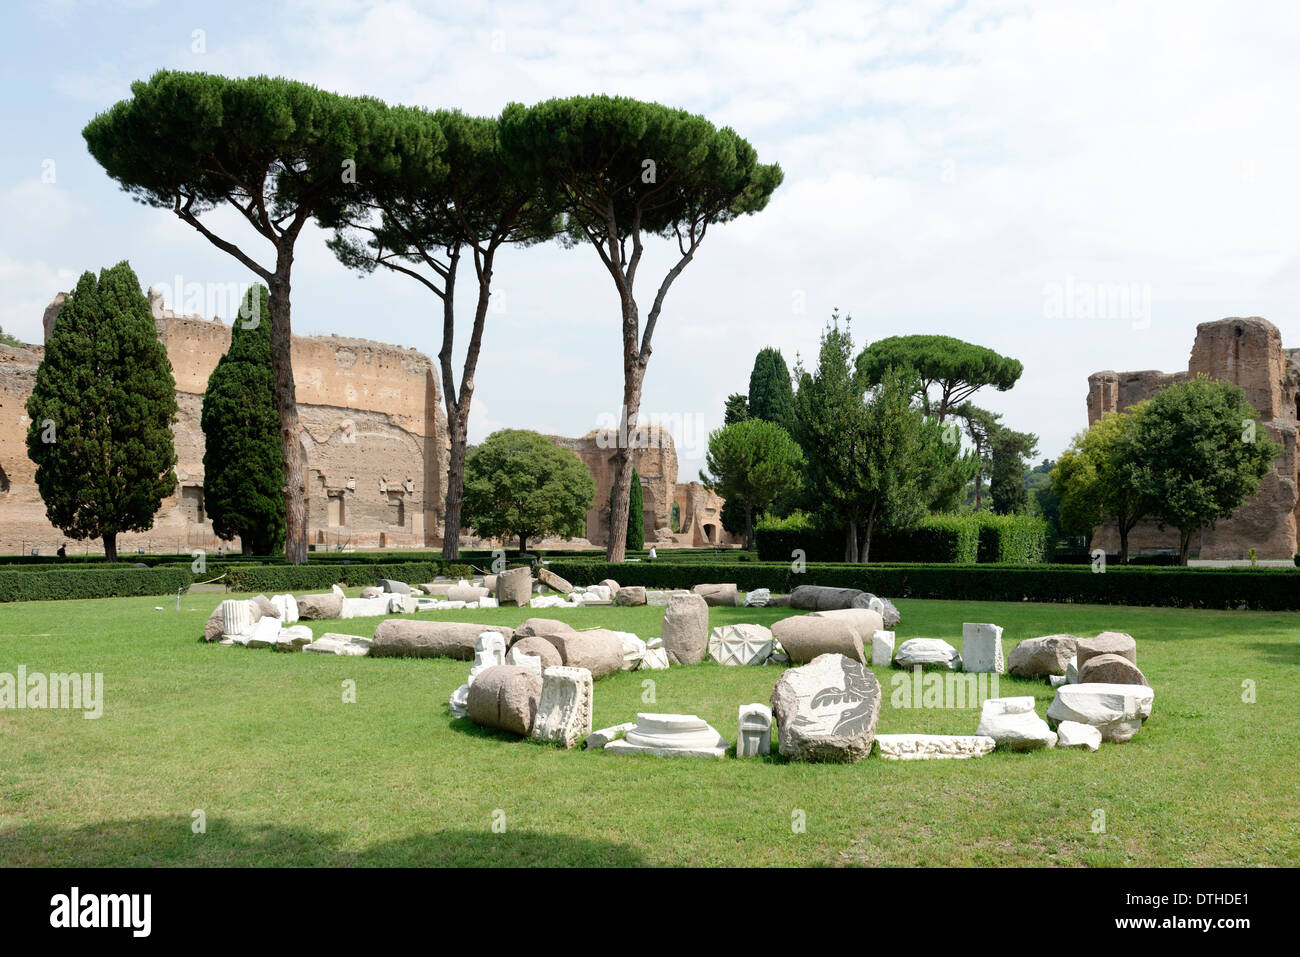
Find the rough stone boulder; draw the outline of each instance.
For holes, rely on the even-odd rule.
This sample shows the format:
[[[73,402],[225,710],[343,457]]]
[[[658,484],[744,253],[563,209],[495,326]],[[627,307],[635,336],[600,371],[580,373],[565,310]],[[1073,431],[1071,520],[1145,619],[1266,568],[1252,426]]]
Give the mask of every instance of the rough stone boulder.
[[[1144,675],[1132,661],[1120,654],[1106,653],[1088,658],[1078,669],[1078,683],[1097,683],[1150,685]]]
[[[573,592],[574,586],[564,578],[544,567],[539,565],[538,570],[538,578],[541,583],[563,594],[569,594]]]
[[[617,605],[624,606],[639,606],[647,604],[647,597],[646,588],[642,586],[621,586],[614,594],[614,599]]]
[[[313,594],[297,596],[296,600],[298,607],[300,620],[318,620],[339,618],[342,611],[342,598],[332,592],[325,594]]]
[[[1079,638],[1076,644],[1077,666],[1080,672],[1089,658],[1104,654],[1117,654],[1136,664],[1136,642],[1129,634],[1114,632],[1103,632],[1092,638]]]
[[[260,594],[249,600],[253,610],[253,617],[255,622],[264,617],[270,617],[278,619],[281,617],[280,609],[277,608],[267,596]]]
[[[379,579],[378,586],[383,592],[391,594],[410,594],[411,590],[410,586],[403,582],[387,579]]]
[[[223,635],[223,618],[220,604],[219,603],[205,624],[204,633],[204,640],[208,642],[219,641]]]
[[[697,584],[691,591],[703,598],[709,606],[722,606],[727,607],[740,605],[738,588],[734,583],[720,584]]]
[[[975,734],[992,738],[1000,750],[1025,751],[1054,747],[1057,742],[1057,735],[1035,711],[1035,699],[1031,696],[989,699],[983,702],[980,722]]]
[[[513,631],[514,640],[530,637],[572,633],[576,631],[571,625],[561,620],[545,618],[528,618]]]
[[[1012,649],[1007,660],[1007,670],[1011,675],[1025,679],[1039,679],[1051,676],[1063,676],[1076,651],[1077,637],[1066,634],[1056,634],[1023,640]]]
[[[894,662],[898,667],[909,668],[917,666],[934,667],[950,670],[961,670],[961,657],[954,647],[943,639],[929,638],[914,638],[903,642],[897,648],[894,655]]]
[[[1061,748],[1082,747],[1091,752],[1097,752],[1102,742],[1101,734],[1098,728],[1072,721],[1061,721],[1056,728],[1058,734],[1057,747]]]
[[[527,606],[531,598],[532,590],[532,576],[530,568],[526,566],[522,566],[500,573],[497,577],[497,586],[496,595],[501,606],[511,605],[516,606]]]
[[[843,609],[851,613],[849,617],[830,615],[801,615],[782,619],[774,623],[771,630],[774,638],[793,664],[805,664],[825,654],[842,654],[864,664],[867,660],[865,645],[882,625],[879,614],[863,609]]]
[[[513,629],[503,626],[494,626],[477,623],[411,620],[407,619],[385,619],[375,628],[370,654],[375,657],[387,656],[410,657],[447,657],[462,660],[473,660],[476,640],[480,634],[490,631],[500,632],[508,643],[513,634]]]
[[[790,597],[790,607],[802,610],[817,611],[854,608],[854,601],[865,593],[858,589],[808,585],[800,585],[794,589]]]
[[[423,593],[429,596],[446,597],[452,587],[457,587],[455,583],[445,582],[433,582],[424,584],[418,586]]]
[[[624,662],[624,648],[622,639],[617,632],[606,629],[592,629],[587,631],[562,633],[541,636],[543,640],[550,642],[558,652],[566,667],[587,669],[595,679],[621,670]]]
[[[530,734],[536,717],[542,690],[542,677],[526,669],[507,665],[499,665],[484,669],[468,687],[467,717],[476,724],[508,731],[522,735]]]
[[[539,657],[542,672],[549,668],[563,665],[564,661],[557,647],[545,637],[534,635],[530,635],[517,640],[510,646],[510,652],[514,654]]]
[[[1099,729],[1104,742],[1123,742],[1133,738],[1153,708],[1154,691],[1146,685],[1091,683],[1067,684],[1057,689],[1055,698],[1047,711],[1048,720],[1055,722],[1073,721]]]
[[[771,696],[771,704],[778,727],[779,752],[789,760],[820,762],[854,762],[871,755],[881,702],[881,688],[875,676],[858,661],[840,654],[823,654],[804,666],[787,669],[778,681]]]
[[[702,597],[693,594],[671,595],[665,610],[661,635],[664,647],[672,664],[691,665],[700,663],[706,655],[709,635],[708,616],[708,605]]]

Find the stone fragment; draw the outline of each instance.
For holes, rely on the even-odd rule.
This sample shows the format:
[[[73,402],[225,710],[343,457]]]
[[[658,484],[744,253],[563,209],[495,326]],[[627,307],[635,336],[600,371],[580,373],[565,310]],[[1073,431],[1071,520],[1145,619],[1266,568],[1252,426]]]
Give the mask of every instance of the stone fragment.
[[[529,636],[514,642],[510,647],[510,654],[517,653],[522,656],[536,657],[540,659],[543,673],[548,668],[564,665],[563,659],[555,645],[544,637],[538,636]]]
[[[476,602],[485,597],[489,597],[491,593],[486,588],[472,585],[455,585],[447,591],[446,598],[451,601]]]
[[[318,637],[315,641],[303,646],[303,651],[307,653],[332,654],[342,656],[366,656],[370,649],[371,639],[362,636],[334,633],[325,633]]]
[[[531,569],[527,566],[521,566],[498,574],[496,596],[501,606],[524,606],[529,604],[532,592],[532,578]]]
[[[544,566],[538,565],[538,579],[547,586],[563,594],[568,594],[574,591],[574,586],[565,579]]]
[[[964,622],[963,627],[963,642],[960,656],[963,670],[970,673],[1005,673],[1005,663],[1002,644],[1002,627],[989,623],[978,623]]]
[[[1150,714],[1153,706],[1154,692],[1149,686],[1128,684],[1078,683],[1059,687],[1047,713],[1048,719],[1055,722],[1073,721],[1097,728],[1105,742],[1122,742],[1130,740]]]
[[[879,667],[887,667],[891,665],[893,658],[895,643],[895,632],[888,630],[878,629],[872,634],[871,655],[871,665]]]
[[[485,668],[469,685],[466,705],[467,717],[476,724],[508,731],[526,736],[532,731],[538,711],[544,679],[525,669],[507,665],[497,665]]]
[[[1065,674],[1065,684],[1078,684],[1078,678],[1077,657],[1072,657],[1067,664]]]
[[[366,599],[378,597],[381,595],[385,594],[384,589],[378,586],[367,586],[361,590],[360,597]]]
[[[340,617],[342,608],[342,598],[335,594],[317,594],[301,595],[296,598],[300,618],[304,620],[316,620],[335,619]]]
[[[263,617],[270,617],[279,618],[279,611],[273,603],[264,595],[260,594],[249,600],[251,605],[253,618],[255,622]]]
[[[607,578],[598,583],[600,585],[609,589],[611,596],[616,597],[620,590],[620,586],[618,582],[612,579]]]
[[[765,756],[771,753],[772,710],[769,706],[761,703],[752,703],[740,706],[738,716],[738,734],[736,752],[736,757]]]
[[[446,597],[452,587],[457,587],[454,583],[446,582],[434,582],[425,584],[419,586],[422,591],[428,596]]]
[[[338,583],[331,586],[331,590],[332,594],[341,599],[346,598],[347,596],[344,590]]]
[[[1103,654],[1117,654],[1136,664],[1136,643],[1129,634],[1115,632],[1103,632],[1092,638],[1079,638],[1076,646],[1077,666],[1080,672],[1089,658]]]
[[[343,598],[339,618],[344,619],[371,617],[379,617],[388,614],[389,606],[389,597],[382,593],[378,598]]]
[[[528,603],[529,608],[572,607],[565,599],[558,595],[539,595],[531,599]]]
[[[488,626],[477,623],[400,619],[389,618],[379,623],[375,630],[372,646],[372,656],[431,657],[447,657],[469,661],[474,657],[476,639],[485,631],[499,631],[508,641],[513,635],[513,629],[506,626]]]
[[[1062,633],[1022,640],[1011,651],[1007,660],[1007,670],[1011,675],[1026,679],[1038,679],[1055,675],[1064,675],[1068,664],[1075,656],[1077,639],[1072,635]]]
[[[668,652],[663,648],[648,648],[643,656],[638,670],[667,670],[670,666]]]
[[[300,616],[297,602],[292,594],[272,595],[270,600],[272,604],[279,612],[278,616],[284,625],[291,625],[297,622]]]
[[[805,664],[824,654],[842,654],[860,662],[866,662],[863,634],[857,622],[835,617],[815,617],[811,615],[798,615],[776,621],[772,626],[773,637],[793,664]],[[865,610],[857,610],[858,615],[870,616],[872,628],[868,635],[880,629],[881,619],[875,613]]]
[[[672,597],[693,594],[688,590],[684,589],[658,590],[646,589],[646,604],[653,606],[666,606]]]
[[[702,597],[688,593],[670,596],[664,615],[661,636],[670,661],[676,664],[691,665],[700,663],[706,655],[709,635],[708,618],[708,606]]]
[[[737,587],[734,583],[725,584],[698,584],[692,589],[693,593],[705,599],[706,605],[727,607],[739,605],[739,593]]]
[[[624,643],[617,633],[607,629],[592,629],[587,631],[562,633],[543,637],[554,645],[563,660],[565,666],[585,669],[596,679],[622,670],[624,658]]]
[[[878,611],[881,615],[886,629],[894,629],[901,620],[901,614],[890,600],[876,596],[870,593],[865,593],[854,599],[853,607],[860,607]]]
[[[1098,683],[1150,685],[1144,675],[1132,661],[1120,654],[1107,653],[1089,657],[1078,670],[1079,683]]]
[[[976,735],[902,734],[878,734],[874,740],[882,759],[898,760],[964,759],[983,756],[994,750],[996,743],[992,737]]]
[[[848,608],[811,612],[806,616],[812,618],[823,618],[850,623],[862,638],[865,650],[875,631],[887,627],[880,612],[865,608]]]
[[[248,647],[253,649],[268,648],[274,644],[281,629],[279,620],[271,616],[265,616],[256,621],[251,630],[244,636],[246,640],[242,642]]]
[[[221,602],[220,609],[222,620],[222,638],[234,638],[250,632],[254,624],[252,603],[247,600],[228,599]]]
[[[769,589],[763,588],[759,588],[748,592],[743,603],[744,607],[763,607],[769,603],[772,597]]]
[[[623,659],[622,670],[634,670],[638,668],[646,651],[646,643],[635,634],[628,632],[615,631],[614,633],[621,640],[623,649]]]
[[[626,722],[617,725],[593,731],[586,737],[583,747],[589,750],[597,750],[603,748],[610,742],[624,736],[627,731],[635,727],[635,722]]]
[[[513,636],[515,641],[526,637],[543,636],[574,633],[576,630],[568,623],[562,620],[538,617],[526,619],[521,625],[514,629]]]
[[[818,611],[853,608],[855,599],[865,593],[859,589],[809,585],[802,585],[795,588],[790,597],[790,606],[796,609]]]
[[[1082,747],[1092,752],[1097,752],[1102,742],[1101,732],[1097,727],[1073,721],[1060,721],[1056,730],[1058,735],[1057,748]]]
[[[204,640],[208,642],[220,641],[224,637],[223,626],[223,618],[221,604],[219,603],[214,610],[205,624],[204,633]]]
[[[609,742],[603,750],[607,753],[620,754],[648,754],[657,756],[722,758],[726,755],[727,743],[717,731],[696,715],[638,713],[635,727],[628,730],[622,739]]]
[[[572,748],[592,730],[593,690],[593,674],[581,667],[562,666],[549,668],[543,672],[540,699],[537,709],[537,718],[532,728],[532,736],[535,740],[559,745],[564,748]]]
[[[1015,751],[1025,751],[1055,747],[1057,736],[1035,710],[1035,700],[1031,695],[1019,697],[986,699],[982,704],[981,718],[975,734],[993,738],[998,748]]]
[[[404,582],[388,579],[379,579],[378,586],[382,592],[393,594],[410,594],[411,590],[410,586]]]
[[[722,665],[761,665],[772,652],[773,635],[770,629],[758,624],[735,624],[713,628],[708,638],[708,657]]]
[[[386,598],[388,603],[387,610],[389,614],[413,614],[419,611],[419,605],[417,597],[413,594],[385,594],[380,597]]]
[[[297,652],[314,641],[314,635],[309,627],[302,625],[292,625],[280,629],[271,647],[274,651],[287,652]]]
[[[621,606],[640,606],[647,604],[647,590],[642,586],[622,586],[615,593],[615,603]]]
[[[948,670],[960,670],[962,662],[957,650],[945,640],[933,638],[914,638],[905,641],[897,647],[894,657],[895,664],[900,667],[909,668],[919,665],[923,667],[935,667]]]
[[[870,756],[881,703],[880,685],[874,675],[857,660],[841,654],[822,654],[808,664],[786,670],[778,681],[770,700],[777,723],[780,754],[791,760],[826,762],[854,762]]]

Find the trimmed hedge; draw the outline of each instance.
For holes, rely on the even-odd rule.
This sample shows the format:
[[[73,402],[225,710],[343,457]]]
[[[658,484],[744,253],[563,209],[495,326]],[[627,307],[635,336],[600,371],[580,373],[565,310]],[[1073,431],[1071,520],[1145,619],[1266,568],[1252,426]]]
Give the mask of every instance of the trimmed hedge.
[[[68,574],[65,570],[53,571],[40,570],[0,573],[0,602],[106,598],[113,597],[175,594],[180,589],[188,589],[194,578],[187,569],[160,569],[114,568],[98,569],[93,567],[78,570],[83,574]]]
[[[997,515],[981,513],[978,517],[979,525],[977,562],[982,563],[1006,563],[1020,565],[1040,564],[1045,560],[1048,548],[1049,525],[1043,518],[1019,515]]]
[[[1290,569],[1109,567],[1104,574],[1093,573],[1090,567],[1051,565],[957,565],[809,563],[801,574],[793,571],[790,562],[705,565],[660,563],[613,564],[596,561],[552,561],[547,567],[576,585],[591,585],[609,577],[622,584],[662,588],[687,588],[706,582],[733,582],[744,591],[762,587],[784,594],[800,583],[859,588],[891,598],[1022,601],[1272,610],[1300,610],[1300,574]]]
[[[230,590],[242,592],[282,593],[306,590],[327,589],[335,583],[350,586],[375,586],[380,578],[386,578],[409,583],[419,583],[431,581],[441,573],[442,562],[409,562],[400,564],[361,563],[344,565],[338,564],[310,564],[294,566],[252,566],[229,569],[225,582]]]
[[[871,561],[890,562],[966,564],[986,563],[1039,564],[1047,556],[1049,527],[1043,519],[1029,516],[999,516],[982,513],[966,515],[943,515],[927,517],[911,528],[881,532],[872,537]],[[838,562],[843,560],[844,536],[842,531],[825,532],[809,529],[760,528],[755,532],[759,558],[765,561],[791,561],[795,549],[803,549],[807,561]]]

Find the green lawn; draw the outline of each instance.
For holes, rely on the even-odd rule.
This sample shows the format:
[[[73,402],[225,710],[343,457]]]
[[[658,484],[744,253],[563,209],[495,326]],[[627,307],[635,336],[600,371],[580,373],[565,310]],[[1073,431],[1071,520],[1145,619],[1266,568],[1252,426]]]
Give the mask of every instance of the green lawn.
[[[70,711],[0,710],[0,865],[1068,865],[1300,865],[1300,623],[1296,614],[1088,606],[900,600],[899,637],[942,636],[959,646],[962,620],[1003,624],[1007,650],[1018,639],[1056,632],[1128,631],[1137,638],[1139,663],[1156,689],[1155,712],[1135,740],[1090,754],[1074,750],[992,755],[971,761],[888,762],[875,757],[851,766],[795,765],[772,759],[674,760],[555,750],[449,718],[446,698],[466,677],[465,661],[325,657],[206,645],[195,640],[220,594],[174,597],[0,604],[0,672],[103,672],[106,710],[98,721]],[[734,744],[738,705],[769,700],[778,670],[704,665],[661,672],[621,673],[595,684],[595,727],[633,719],[638,710],[698,713]],[[507,609],[444,613],[447,618],[514,625],[533,614],[656,636],[662,608],[594,608],[570,611]],[[893,709],[887,669],[876,669],[886,689],[878,731],[975,733],[977,711]],[[787,609],[711,609],[712,623],[777,620]],[[1034,694],[1043,715],[1053,693],[1046,683],[1002,679],[1001,695]],[[379,619],[313,623],[314,630],[370,634]],[[1243,703],[1242,683],[1254,681],[1258,701]],[[206,834],[191,829],[196,809],[206,816]],[[347,680],[355,681],[357,703],[342,701]],[[1095,810],[1105,813],[1105,833],[1094,833]],[[654,703],[643,703],[645,681],[653,681]]]

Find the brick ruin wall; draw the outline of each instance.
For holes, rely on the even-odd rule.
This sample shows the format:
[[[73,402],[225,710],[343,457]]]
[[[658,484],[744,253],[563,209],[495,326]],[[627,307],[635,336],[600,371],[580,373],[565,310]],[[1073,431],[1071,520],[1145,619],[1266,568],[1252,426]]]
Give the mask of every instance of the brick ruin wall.
[[[1123,372],[1105,371],[1090,375],[1087,402],[1089,426],[1107,411],[1121,411],[1152,396],[1166,386],[1202,375],[1241,386],[1252,405],[1260,412],[1269,438],[1282,444],[1283,450],[1256,492],[1234,515],[1192,538],[1192,556],[1204,559],[1245,559],[1253,547],[1259,559],[1291,559],[1300,549],[1296,538],[1300,518],[1300,458],[1297,454],[1297,421],[1300,416],[1300,349],[1283,349],[1280,331],[1268,320],[1257,318],[1230,318],[1199,324],[1187,371],[1170,374],[1154,371]],[[1152,523],[1140,523],[1128,536],[1131,554],[1177,552],[1177,530],[1161,531]],[[1095,546],[1118,552],[1118,535],[1112,524],[1099,529]]]
[[[443,491],[450,450],[438,374],[428,357],[415,350],[371,341],[333,336],[294,337],[292,351],[296,393],[307,465],[308,545],[316,549],[359,548],[440,548],[443,541]],[[166,347],[176,383],[179,412],[173,429],[177,458],[178,490],[164,502],[150,531],[119,535],[120,553],[214,551],[220,544],[202,507],[204,437],[200,428],[202,396],[213,368],[229,346],[231,327],[219,319],[175,315],[151,289],[150,300],[159,337]],[[73,542],[48,523],[25,446],[29,421],[25,408],[44,349],[40,346],[0,347],[0,553],[52,553],[65,541],[71,554],[103,551],[99,541]],[[677,484],[677,459],[671,435],[654,428],[650,447],[633,451],[633,463],[641,476],[648,545],[735,544],[718,521],[722,500],[696,483]],[[585,462],[598,488],[583,540],[553,539],[540,543],[556,547],[604,546],[608,538],[608,500],[614,453],[594,431],[580,438],[549,437],[559,446],[572,449]],[[47,338],[65,296],[60,293],[45,312],[44,327]],[[679,505],[682,532],[670,531],[673,502]],[[461,543],[471,546],[485,543],[466,535]]]

